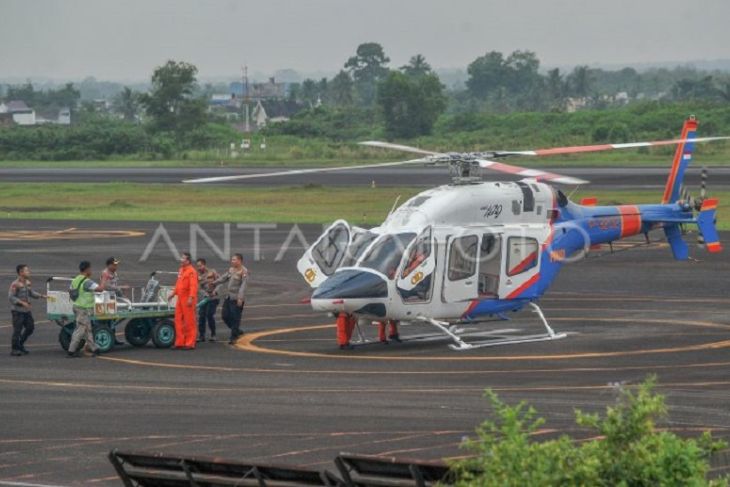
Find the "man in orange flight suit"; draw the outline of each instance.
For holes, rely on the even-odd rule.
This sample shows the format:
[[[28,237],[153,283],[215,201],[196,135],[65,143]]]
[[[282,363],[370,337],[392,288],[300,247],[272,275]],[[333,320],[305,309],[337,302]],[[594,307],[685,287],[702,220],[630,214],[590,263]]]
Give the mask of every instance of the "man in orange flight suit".
[[[380,342],[386,344],[388,343],[388,339],[399,342],[401,341],[399,335],[397,326],[397,322],[394,320],[386,320],[378,322],[378,326],[379,338]],[[390,325],[390,333],[386,338],[386,325]]]
[[[343,312],[338,314],[336,323],[338,344],[340,349],[345,350],[355,348],[350,344],[350,340],[355,327],[357,323],[357,318],[346,313]]]
[[[192,265],[191,258],[191,254],[187,252],[183,252],[181,258],[181,265],[175,287],[169,298],[177,297],[175,312],[175,329],[176,333],[175,342],[175,348],[180,349],[191,350],[195,348],[197,331],[196,320],[196,309],[198,289],[198,277],[196,269]]]

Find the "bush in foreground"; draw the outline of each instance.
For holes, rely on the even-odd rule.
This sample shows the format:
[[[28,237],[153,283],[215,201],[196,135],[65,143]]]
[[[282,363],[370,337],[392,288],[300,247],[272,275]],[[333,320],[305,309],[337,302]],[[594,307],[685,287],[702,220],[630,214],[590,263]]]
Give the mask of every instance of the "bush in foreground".
[[[576,422],[579,426],[590,429],[595,439],[578,443],[564,435],[556,439],[539,442],[532,439],[544,423],[535,410],[524,402],[511,406],[504,402],[492,391],[485,392],[494,410],[495,419],[486,421],[477,428],[477,439],[465,442],[465,446],[474,456],[453,463],[459,486],[493,485],[522,487],[535,486],[727,486],[727,479],[707,480],[710,454],[726,447],[724,442],[714,440],[708,432],[697,438],[681,438],[674,434],[656,429],[656,421],[666,417],[667,411],[663,396],[654,393],[655,380],[651,377],[634,391],[622,389],[616,404],[607,408],[604,416],[576,411]]]

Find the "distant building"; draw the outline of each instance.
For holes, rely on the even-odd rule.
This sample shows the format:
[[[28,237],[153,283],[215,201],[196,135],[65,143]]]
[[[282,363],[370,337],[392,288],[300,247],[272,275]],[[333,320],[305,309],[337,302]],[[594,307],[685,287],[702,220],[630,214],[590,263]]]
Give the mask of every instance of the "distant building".
[[[287,121],[303,107],[293,101],[283,100],[272,100],[266,101],[258,100],[252,112],[252,120],[254,125],[258,130],[269,124],[283,122]]]
[[[12,115],[12,118],[15,124],[27,126],[28,125],[36,125],[36,116],[35,111],[31,108],[22,100],[14,100],[4,103],[0,103],[0,113],[8,113]]]
[[[238,97],[254,99],[281,99],[286,97],[287,91],[287,83],[277,82],[273,77],[264,83],[248,83],[248,93],[246,87],[242,82],[234,82],[229,85],[230,92]]]
[[[71,125],[71,110],[68,108],[62,108],[59,110],[49,110],[38,113],[36,119],[36,124],[46,124]]]

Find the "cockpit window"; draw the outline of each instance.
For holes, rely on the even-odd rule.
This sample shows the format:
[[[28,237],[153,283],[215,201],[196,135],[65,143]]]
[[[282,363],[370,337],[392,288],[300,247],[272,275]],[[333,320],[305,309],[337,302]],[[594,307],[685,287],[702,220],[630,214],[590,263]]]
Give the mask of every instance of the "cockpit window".
[[[426,231],[422,232],[418,237],[415,243],[412,247],[408,255],[407,261],[403,269],[401,278],[405,278],[417,268],[430,256],[432,248],[431,235],[431,228],[429,227]]]
[[[403,233],[392,235],[382,235],[363,259],[359,265],[362,267],[373,269],[380,272],[385,275],[390,279],[394,278],[400,263],[405,249],[415,237],[415,233]]]
[[[342,263],[342,267],[354,266],[359,258],[360,258],[369,245],[378,237],[378,234],[373,233],[368,231],[369,232],[362,232],[354,235],[352,242],[348,247]]]
[[[329,276],[336,270],[344,255],[350,237],[347,225],[341,223],[336,225],[329,230],[312,249],[312,257],[325,275]]]

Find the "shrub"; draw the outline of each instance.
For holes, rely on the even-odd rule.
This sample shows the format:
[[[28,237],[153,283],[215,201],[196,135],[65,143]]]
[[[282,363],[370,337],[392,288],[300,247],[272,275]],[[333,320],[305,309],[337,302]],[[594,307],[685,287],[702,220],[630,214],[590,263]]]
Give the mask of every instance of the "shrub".
[[[567,436],[540,442],[534,440],[533,436],[544,423],[535,410],[523,402],[513,406],[507,404],[491,391],[486,393],[494,412],[495,419],[486,421],[477,428],[477,438],[463,444],[474,456],[453,463],[452,467],[457,477],[458,486],[494,485],[522,487],[537,486],[687,486],[727,486],[727,479],[707,480],[710,454],[725,447],[725,443],[713,440],[708,432],[697,438],[683,439],[672,433],[657,429],[656,422],[666,417],[667,411],[663,396],[654,393],[655,379],[649,378],[634,391],[621,389],[616,404],[607,408],[604,416],[576,411],[576,424],[591,430],[591,436],[597,438],[577,444]]]

